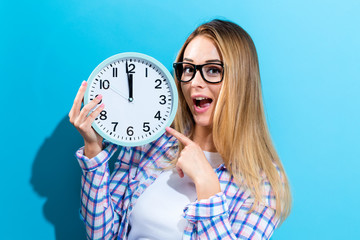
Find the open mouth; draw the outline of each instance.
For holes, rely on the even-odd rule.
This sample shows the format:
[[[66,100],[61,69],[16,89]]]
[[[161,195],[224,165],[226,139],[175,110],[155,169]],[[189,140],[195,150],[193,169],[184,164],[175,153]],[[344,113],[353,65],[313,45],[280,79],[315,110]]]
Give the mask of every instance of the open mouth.
[[[211,98],[201,97],[197,97],[193,99],[194,104],[196,107],[200,109],[209,107],[211,104],[213,100]]]

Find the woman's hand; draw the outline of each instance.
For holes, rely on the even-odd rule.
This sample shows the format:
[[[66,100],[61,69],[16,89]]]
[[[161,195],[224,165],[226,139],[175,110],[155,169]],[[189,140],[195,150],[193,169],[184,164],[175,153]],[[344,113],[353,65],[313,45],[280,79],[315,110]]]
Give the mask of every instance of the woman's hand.
[[[102,96],[100,95],[87,104],[81,109],[83,98],[86,90],[87,84],[85,80],[81,86],[76,96],[72,107],[68,115],[70,120],[71,124],[73,124],[82,136],[84,140],[85,147],[84,148],[84,155],[90,158],[95,156],[102,151],[102,144],[103,138],[98,134],[94,130],[91,126],[94,120],[100,113],[104,108],[104,104],[101,105],[94,111],[89,115],[89,113],[101,100]]]
[[[197,193],[198,200],[202,199],[206,199],[220,192],[220,184],[217,176],[213,169],[206,158],[200,146],[182,134],[173,129],[169,127],[165,130],[178,139],[184,146],[184,148],[179,155],[178,162],[177,160],[176,168],[180,177],[184,177],[184,173],[192,179],[195,184]]]

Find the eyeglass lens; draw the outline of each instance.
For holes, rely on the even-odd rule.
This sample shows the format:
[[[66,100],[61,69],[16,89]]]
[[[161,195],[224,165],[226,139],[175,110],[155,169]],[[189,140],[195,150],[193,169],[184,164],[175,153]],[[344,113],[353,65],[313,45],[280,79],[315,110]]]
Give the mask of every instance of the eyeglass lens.
[[[200,70],[201,70],[201,74],[204,79],[209,82],[215,82],[213,83],[219,82],[222,80],[223,70],[223,68],[221,64],[211,63],[209,63],[201,65],[196,65],[188,63],[178,63],[175,69],[177,72],[178,79],[179,77],[181,81],[189,81],[193,79],[196,73],[196,68]]]

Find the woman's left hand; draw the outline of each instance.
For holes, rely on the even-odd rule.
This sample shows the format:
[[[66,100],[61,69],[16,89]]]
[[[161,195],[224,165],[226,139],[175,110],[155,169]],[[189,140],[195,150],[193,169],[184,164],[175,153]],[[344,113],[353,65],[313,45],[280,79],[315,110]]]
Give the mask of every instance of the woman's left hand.
[[[200,146],[184,135],[169,127],[165,129],[167,132],[177,138],[184,146],[183,150],[180,152],[176,166],[179,176],[182,178],[185,174],[190,177],[195,184],[199,201],[201,199],[206,199],[212,196],[221,191],[219,181],[217,176],[213,169],[206,158]]]

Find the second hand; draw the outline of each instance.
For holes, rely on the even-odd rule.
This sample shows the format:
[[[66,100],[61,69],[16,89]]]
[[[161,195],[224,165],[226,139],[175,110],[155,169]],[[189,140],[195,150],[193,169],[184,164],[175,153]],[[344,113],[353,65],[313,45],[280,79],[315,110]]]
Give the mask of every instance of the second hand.
[[[127,100],[130,100],[128,98],[123,95],[125,94],[119,93],[121,92],[115,89],[110,86],[110,89],[119,95],[123,98]]]

